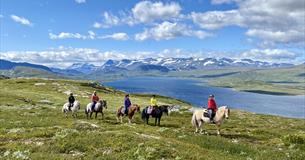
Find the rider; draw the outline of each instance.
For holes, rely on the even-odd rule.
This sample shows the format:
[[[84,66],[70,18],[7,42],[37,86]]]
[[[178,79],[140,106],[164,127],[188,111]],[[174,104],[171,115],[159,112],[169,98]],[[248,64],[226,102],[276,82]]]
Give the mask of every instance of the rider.
[[[71,92],[69,97],[68,100],[69,104],[68,109],[71,110],[71,108],[73,105],[75,101],[75,99],[72,92]]]
[[[153,110],[154,110],[158,107],[157,102],[156,96],[154,95],[153,95],[150,101],[150,107],[148,109],[148,113],[150,113],[151,114]]]
[[[209,95],[208,102],[208,111],[210,118],[210,119],[212,122],[215,115],[217,110],[217,106],[214,98],[214,95]]]
[[[92,112],[96,104],[99,100],[99,96],[98,98],[96,91],[94,91],[91,97],[92,104],[91,108]]]
[[[124,102],[125,110],[125,114],[128,115],[128,109],[131,105],[131,102],[129,98],[129,94],[126,94],[125,97]]]

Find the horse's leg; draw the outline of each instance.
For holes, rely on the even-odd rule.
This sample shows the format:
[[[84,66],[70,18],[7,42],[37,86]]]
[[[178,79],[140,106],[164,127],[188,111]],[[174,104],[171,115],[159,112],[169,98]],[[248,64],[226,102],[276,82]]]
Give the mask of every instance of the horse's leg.
[[[162,117],[158,118],[158,126],[160,126],[160,122],[161,118]]]
[[[90,120],[92,117],[93,112],[90,112]]]
[[[105,113],[101,112],[102,116],[102,120],[104,120],[104,114]]]
[[[220,135],[220,125],[216,125],[217,129],[217,135]]]
[[[131,119],[133,118],[128,117],[128,121],[130,125],[131,123]]]
[[[121,123],[123,123],[122,118],[123,120],[123,116],[120,116]]]
[[[147,125],[148,125],[149,119],[149,115],[148,117],[147,115],[146,120]]]
[[[200,130],[199,133],[202,134],[202,121],[199,121],[198,126]]]
[[[155,127],[157,123],[157,116],[155,119]]]
[[[64,111],[65,117],[66,119],[67,117],[68,116],[66,111]]]
[[[95,120],[97,117],[98,112],[95,112]]]

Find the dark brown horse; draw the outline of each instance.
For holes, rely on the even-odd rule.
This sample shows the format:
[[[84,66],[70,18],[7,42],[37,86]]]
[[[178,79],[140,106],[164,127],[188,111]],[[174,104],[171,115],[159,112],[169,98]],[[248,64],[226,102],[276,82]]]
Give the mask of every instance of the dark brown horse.
[[[166,105],[162,105],[158,107],[157,107],[153,110],[151,114],[148,114],[147,111],[148,107],[144,108],[142,112],[142,117],[141,115],[143,122],[144,120],[144,123],[148,124],[149,119],[150,115],[154,118],[155,118],[155,126],[156,126],[158,122],[158,126],[160,126],[160,121],[163,114],[163,112],[167,114],[168,116],[168,107],[170,106]]]
[[[140,111],[140,106],[136,104],[132,104],[128,109],[128,118],[129,124],[131,124],[131,120],[133,119],[135,113]],[[120,122],[123,123],[122,119],[125,114],[124,113],[124,106],[120,106],[122,107],[119,107],[116,114],[117,122],[119,122],[119,118],[120,118]]]

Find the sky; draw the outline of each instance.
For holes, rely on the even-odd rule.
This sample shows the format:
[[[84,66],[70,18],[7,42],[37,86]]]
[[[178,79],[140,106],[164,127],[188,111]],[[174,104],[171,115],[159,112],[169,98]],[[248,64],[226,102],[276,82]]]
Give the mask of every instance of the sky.
[[[0,0],[0,34],[0,47],[1,59],[5,59],[20,62],[27,62],[52,66],[65,67],[78,62],[86,62],[98,65],[108,59],[132,59],[152,57],[209,57],[220,58],[224,57],[241,59],[242,58],[249,58],[271,62],[303,63],[305,59],[305,1],[299,0],[282,1],[278,0],[192,0],[169,1],[110,0],[35,0],[31,1],[13,0]]]

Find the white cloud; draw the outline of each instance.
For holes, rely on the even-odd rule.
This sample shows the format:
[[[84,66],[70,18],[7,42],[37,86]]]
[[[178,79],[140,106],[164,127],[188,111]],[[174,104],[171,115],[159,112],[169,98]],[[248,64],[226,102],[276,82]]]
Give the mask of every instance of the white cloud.
[[[211,3],[216,5],[221,4],[229,4],[235,2],[240,2],[243,0],[212,0]]]
[[[58,34],[49,33],[49,38],[53,40],[62,39],[81,39],[85,40],[92,39],[90,40],[99,39],[105,39],[122,40],[120,41],[128,40],[129,38],[129,36],[125,33],[122,32],[116,33],[109,35],[99,36],[95,33],[94,32],[89,30],[87,35],[82,35],[84,34],[77,33],[61,32]]]
[[[175,20],[175,21],[183,17],[180,13],[182,9],[178,3],[174,2],[167,3],[159,2],[144,1],[140,1],[129,11],[122,11],[117,15],[115,15],[107,11],[103,13],[101,22],[95,22],[92,27],[99,28],[109,28],[109,27],[121,25],[126,24],[130,26],[141,23],[147,24],[151,24],[153,22],[158,21],[171,20]]]
[[[269,30],[255,29],[249,29],[246,33],[246,35],[254,37],[258,37],[265,40],[269,41],[273,41],[287,43],[291,43],[295,42],[295,43],[304,41],[304,34],[300,34],[300,32],[296,30],[278,31]]]
[[[94,22],[93,27],[99,29],[97,28],[102,28],[104,26],[102,24],[98,22]]]
[[[49,38],[53,40],[60,39],[95,39],[96,35],[93,31],[88,31],[88,35],[83,35],[79,33],[72,33],[66,32],[62,32],[57,35],[52,33],[49,33]]]
[[[114,26],[118,25],[120,23],[120,19],[116,16],[115,16],[112,14],[108,12],[104,12],[103,15],[105,27]]]
[[[146,1],[142,1],[138,3],[132,8],[132,12],[135,19],[143,23],[154,22],[152,21],[159,20],[166,20],[177,17],[179,16],[181,9],[180,5],[177,3],[173,2],[169,3],[155,2]]]
[[[2,52],[1,54],[1,58],[13,61],[20,62],[26,62],[45,65],[51,67],[58,67],[63,68],[68,66],[74,63],[80,62],[84,62],[93,63],[97,65],[102,65],[103,62],[109,59],[120,59],[127,58],[126,55],[118,52],[113,51],[109,51],[103,52],[99,50],[95,49],[87,48],[75,48],[67,47],[69,48],[63,47],[61,45],[61,47],[44,51],[14,51]]]
[[[274,61],[283,60],[292,60],[296,59],[299,55],[293,52],[283,49],[262,49],[264,50],[258,49],[251,49],[253,50],[246,51],[241,54],[242,57],[249,58],[253,58],[259,60],[270,60]]]
[[[192,12],[191,17],[194,23],[205,29],[216,29],[231,25],[244,27],[248,29],[246,35],[259,38],[265,41],[273,42],[278,43],[294,43],[298,44],[304,42],[305,42],[305,39],[301,37],[304,36],[305,30],[304,25],[305,27],[305,1],[299,0],[282,1],[276,0],[246,0],[242,1],[236,1],[239,8],[235,10],[225,11],[210,11],[202,13],[198,13]]]
[[[34,25],[27,19],[23,17],[21,17],[14,15],[9,16],[11,17],[11,19],[18,23],[23,24],[21,25],[32,26]]]
[[[86,0],[75,0],[75,2],[79,4],[86,3]]]
[[[211,11],[203,13],[198,13],[192,12],[191,15],[192,20],[193,18],[194,23],[205,29],[218,29],[226,26],[233,25],[237,25],[242,26],[243,22],[243,18],[237,10],[231,10],[227,11]]]
[[[119,32],[121,33],[116,33],[109,35],[101,36],[98,38],[102,39],[106,39],[110,38],[111,39],[125,41],[123,40],[128,40],[129,38],[129,36],[125,33]]]
[[[149,39],[160,40],[167,40],[172,39],[177,37],[186,36],[193,36],[198,38],[203,39],[212,35],[208,33],[200,30],[196,31],[192,30],[191,28],[184,24],[175,23],[171,23],[171,22],[166,21],[162,23],[157,25],[152,28],[148,29],[145,29],[145,31],[141,33],[136,34],[135,36],[135,40],[141,41]]]

